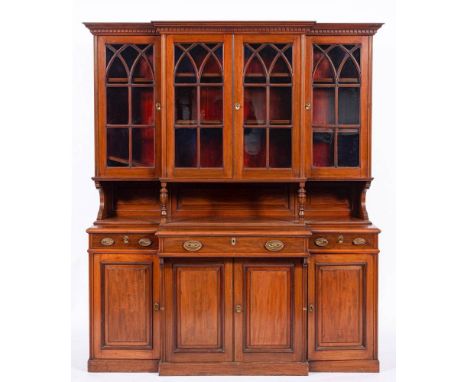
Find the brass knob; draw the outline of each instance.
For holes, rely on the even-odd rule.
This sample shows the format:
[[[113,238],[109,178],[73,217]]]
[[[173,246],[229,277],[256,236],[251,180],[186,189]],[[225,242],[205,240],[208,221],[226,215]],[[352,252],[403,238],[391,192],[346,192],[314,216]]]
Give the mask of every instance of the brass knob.
[[[343,235],[339,235],[337,239],[337,243],[342,244],[344,243],[344,237]]]
[[[313,304],[309,304],[308,309],[308,310],[310,313],[314,311],[314,305]]]
[[[187,240],[189,241],[185,241],[183,245],[183,248],[188,251],[193,252],[200,250],[202,247],[203,246],[201,242],[196,240]]]
[[[282,241],[278,240],[270,240],[265,243],[265,248],[269,251],[274,251],[274,252],[282,250],[284,248],[284,244]]]
[[[240,110],[241,107],[240,103],[236,103],[238,102],[234,103],[234,109],[236,110]]]
[[[112,246],[115,242],[112,238],[106,237],[101,240],[101,244],[105,246]]]
[[[359,237],[354,239],[353,240],[353,245],[365,245],[367,242],[365,238]]]
[[[160,310],[160,306],[158,302],[155,302],[154,305],[154,311],[158,311]]]
[[[159,111],[161,110],[161,104],[160,103],[156,103],[155,106],[156,110]]]
[[[242,311],[242,306],[239,304],[238,303],[235,307],[235,312],[237,313],[241,313]]]
[[[305,105],[305,109],[308,110],[312,109],[311,108],[311,104],[310,103],[306,103]]]
[[[315,240],[315,244],[320,247],[324,247],[328,245],[329,242],[328,241],[326,238],[321,237],[316,239]]]
[[[148,238],[141,238],[138,242],[139,245],[143,247],[147,247],[151,245],[152,243],[152,241]]]

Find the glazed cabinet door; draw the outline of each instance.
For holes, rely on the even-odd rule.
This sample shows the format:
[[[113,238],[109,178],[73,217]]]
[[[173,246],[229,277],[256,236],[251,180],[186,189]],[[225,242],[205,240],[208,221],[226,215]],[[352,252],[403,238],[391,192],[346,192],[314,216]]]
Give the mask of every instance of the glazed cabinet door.
[[[301,90],[300,37],[289,35],[235,35],[235,84],[233,105],[235,133],[235,175],[239,178],[262,178],[287,179],[300,176],[300,148]]]
[[[234,271],[234,311],[235,333],[235,360],[241,362],[252,362],[256,361],[265,362],[296,362],[305,360],[304,349],[304,315],[302,259],[291,259],[279,260],[273,259],[255,260],[235,260]]]
[[[307,143],[306,159],[309,178],[331,178],[348,177],[361,178],[370,176],[370,88],[371,38],[366,36],[341,37],[335,36],[315,36],[307,38],[306,49],[306,108],[305,115]]]
[[[153,307],[159,300],[159,263],[155,261],[155,256],[136,254],[100,254],[91,254],[92,260],[91,310],[92,320],[92,330],[91,358],[102,359],[158,359],[160,355],[160,345],[159,312],[155,312]]]
[[[159,37],[133,36],[98,36],[96,40],[95,87],[98,94],[95,98],[96,116],[96,173],[97,177],[146,178],[154,178],[160,173],[159,149],[160,119],[160,41]]]
[[[178,260],[166,260],[164,273],[166,322],[165,327],[165,347],[165,362],[214,362],[233,361],[232,328],[232,261],[228,259],[205,260],[201,259],[180,259]]]
[[[168,166],[166,176],[177,178],[226,178],[232,176],[232,137],[231,133],[232,119],[231,101],[232,95],[232,35],[180,35],[168,36],[166,42],[167,68],[166,72],[167,102],[167,156]]]
[[[376,259],[375,255],[359,254],[351,254],[314,255],[310,258],[308,287],[309,319],[308,324],[309,332],[308,355],[310,360],[320,361],[331,360],[345,360],[376,359],[377,348],[374,341],[377,337],[374,331],[374,323],[376,319],[377,280],[376,275]]]

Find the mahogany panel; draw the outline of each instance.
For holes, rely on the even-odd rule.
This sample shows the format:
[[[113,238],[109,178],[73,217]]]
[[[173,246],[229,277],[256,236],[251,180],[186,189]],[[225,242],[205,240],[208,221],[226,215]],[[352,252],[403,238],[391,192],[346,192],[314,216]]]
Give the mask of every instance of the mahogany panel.
[[[165,361],[172,362],[199,362],[232,361],[232,264],[228,261],[203,259],[196,261],[188,259],[181,261],[166,261],[165,266],[165,283],[166,303],[165,309],[166,315],[166,352]]]
[[[309,315],[309,347],[308,351],[310,360],[346,360],[373,359],[374,351],[375,295],[376,291],[374,283],[375,265],[373,255],[313,255],[309,270],[309,305],[313,311]]]
[[[255,361],[282,362],[300,361],[304,359],[303,348],[303,320],[302,265],[300,260],[235,260],[235,302],[235,361],[251,362]]]

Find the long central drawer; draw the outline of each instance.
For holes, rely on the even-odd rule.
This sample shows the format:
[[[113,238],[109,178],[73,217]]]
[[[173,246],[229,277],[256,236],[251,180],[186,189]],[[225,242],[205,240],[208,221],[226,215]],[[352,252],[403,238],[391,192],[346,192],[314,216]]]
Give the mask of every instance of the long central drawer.
[[[242,256],[246,257],[259,256],[269,256],[276,255],[284,257],[284,256],[303,257],[307,256],[307,238],[302,237],[264,236],[247,237],[243,236],[226,236],[213,237],[207,236],[198,236],[168,237],[160,239],[160,256],[173,257],[184,257],[197,255],[210,256]]]

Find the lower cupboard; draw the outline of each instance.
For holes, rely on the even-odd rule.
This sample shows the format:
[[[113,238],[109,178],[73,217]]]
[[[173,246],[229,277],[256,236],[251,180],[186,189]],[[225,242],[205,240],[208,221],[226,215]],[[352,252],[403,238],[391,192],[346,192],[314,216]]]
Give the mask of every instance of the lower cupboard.
[[[224,259],[187,259],[165,260],[164,269],[165,303],[165,362],[171,363],[230,362],[305,362],[305,328],[303,259]],[[161,370],[164,374],[164,363]]]

